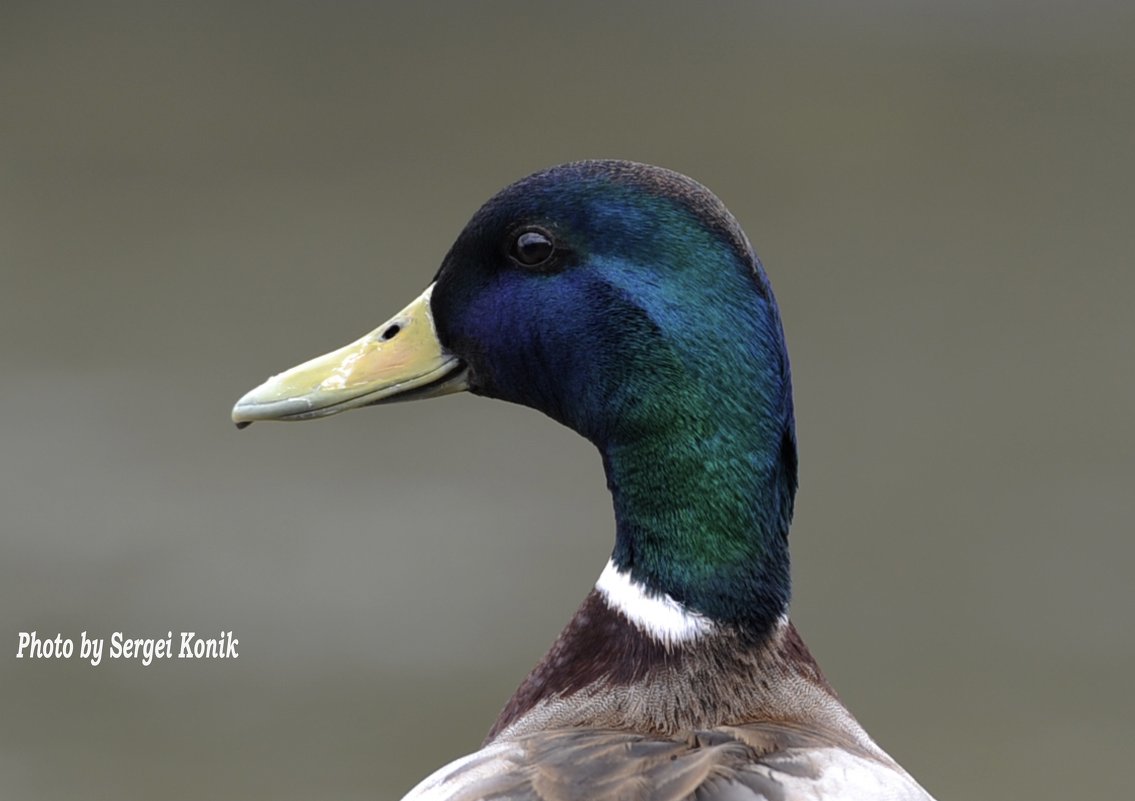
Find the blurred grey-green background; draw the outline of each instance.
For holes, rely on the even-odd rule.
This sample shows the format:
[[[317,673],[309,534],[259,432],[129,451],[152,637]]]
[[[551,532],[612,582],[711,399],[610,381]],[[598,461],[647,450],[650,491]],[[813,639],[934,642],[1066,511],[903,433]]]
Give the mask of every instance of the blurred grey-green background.
[[[882,744],[940,798],[1124,798],[1135,727],[1135,582],[1134,249],[1135,5],[1119,3],[608,4],[460,3],[7,3],[0,6],[0,797],[15,799],[393,799],[440,763],[475,747],[503,702],[589,589],[609,553],[612,523],[599,462],[585,442],[530,411],[468,396],[369,410],[306,425],[259,425],[239,434],[227,420],[232,401],[267,375],[367,332],[420,291],[469,215],[494,191],[534,169],[579,157],[622,157],[662,164],[695,176],[725,199],[761,253],[781,300],[795,376],[803,478],[794,537],[795,619],[845,700]],[[16,660],[18,631],[69,636],[233,630],[242,644],[237,662],[86,663]]]

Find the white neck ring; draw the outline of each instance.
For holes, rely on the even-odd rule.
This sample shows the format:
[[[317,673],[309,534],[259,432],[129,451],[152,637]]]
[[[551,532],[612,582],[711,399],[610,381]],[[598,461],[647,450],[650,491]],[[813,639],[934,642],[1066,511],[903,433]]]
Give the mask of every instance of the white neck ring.
[[[701,613],[688,609],[668,594],[651,592],[642,584],[633,580],[628,573],[622,573],[610,559],[595,586],[609,607],[623,616],[645,634],[668,646],[691,641],[713,632],[716,626],[713,620]]]

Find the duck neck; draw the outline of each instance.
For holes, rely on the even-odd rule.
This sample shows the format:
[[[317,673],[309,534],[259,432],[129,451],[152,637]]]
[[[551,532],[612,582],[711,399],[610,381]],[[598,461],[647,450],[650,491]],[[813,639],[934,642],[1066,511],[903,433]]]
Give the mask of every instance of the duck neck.
[[[601,448],[616,519],[616,539],[606,584],[611,588],[629,584],[629,590],[608,592],[608,601],[633,619],[635,592],[647,599],[660,599],[697,620],[726,625],[752,637],[764,638],[787,612],[791,592],[787,536],[796,482],[795,444],[790,415],[784,426],[753,426],[752,417],[739,414],[732,421],[727,410],[698,417],[685,415],[670,425],[611,441]],[[664,625],[653,627],[655,635],[668,637]],[[652,629],[648,612],[648,618],[635,621]]]
[[[591,726],[671,735],[678,731],[773,718],[807,721],[816,709],[836,709],[833,692],[787,618],[789,570],[786,536],[797,478],[790,406],[783,425],[757,430],[741,426],[724,411],[714,417],[684,414],[671,426],[661,425],[662,411],[643,417],[651,422],[633,437],[612,438],[600,446],[618,521],[613,555],[593,590],[549,651],[509,701],[490,733],[488,741],[556,727]]]

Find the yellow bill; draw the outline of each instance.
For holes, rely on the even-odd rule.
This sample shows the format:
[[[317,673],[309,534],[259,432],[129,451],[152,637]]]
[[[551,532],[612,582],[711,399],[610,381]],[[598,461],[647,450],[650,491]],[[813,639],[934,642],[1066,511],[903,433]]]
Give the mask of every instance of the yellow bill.
[[[332,415],[350,409],[379,403],[438,396],[466,390],[468,385],[465,365],[439,343],[430,305],[432,283],[417,299],[388,321],[360,339],[335,351],[308,361],[272,377],[243,396],[233,408],[232,419],[240,428],[261,420],[303,420]]]

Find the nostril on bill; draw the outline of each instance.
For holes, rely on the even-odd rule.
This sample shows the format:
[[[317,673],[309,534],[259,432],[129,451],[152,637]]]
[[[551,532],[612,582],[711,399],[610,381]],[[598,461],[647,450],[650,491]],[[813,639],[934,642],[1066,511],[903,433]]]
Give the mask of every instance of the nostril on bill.
[[[395,323],[387,327],[382,333],[380,337],[381,341],[388,341],[395,337],[401,331],[401,324]]]

